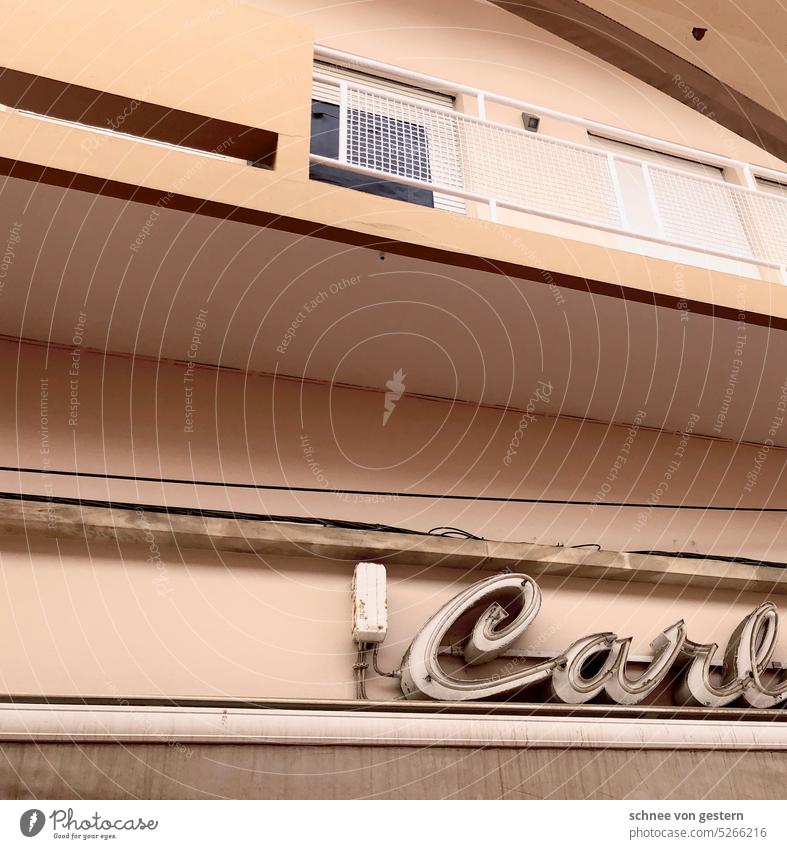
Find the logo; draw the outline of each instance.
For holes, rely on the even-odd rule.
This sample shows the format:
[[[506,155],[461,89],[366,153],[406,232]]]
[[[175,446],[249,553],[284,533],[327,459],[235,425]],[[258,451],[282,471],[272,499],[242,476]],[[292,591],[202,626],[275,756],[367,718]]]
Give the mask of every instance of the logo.
[[[45,821],[45,815],[40,809],[31,809],[24,812],[20,818],[20,830],[24,836],[31,837],[38,835],[44,827]]]
[[[599,632],[578,639],[560,653],[536,665],[513,669],[509,666],[494,676],[468,678],[442,666],[439,647],[451,643],[461,647],[465,663],[472,666],[485,664],[501,656],[524,634],[539,613],[542,594],[536,582],[526,574],[505,573],[481,580],[463,590],[432,616],[416,635],[402,659],[400,684],[405,698],[429,698],[441,701],[460,701],[512,695],[534,685],[547,686],[552,698],[567,704],[584,704],[602,694],[618,705],[637,705],[654,693],[668,676],[678,682],[676,707],[691,704],[709,708],[724,707],[741,698],[754,708],[771,709],[787,701],[787,679],[772,679],[768,672],[778,641],[778,610],[772,601],[762,603],[741,621],[728,640],[720,676],[712,668],[718,645],[693,642],[688,636],[684,620],[678,620],[651,641],[655,654],[645,670],[633,676],[628,668],[631,637],[620,638],[613,632]],[[511,614],[512,598],[518,598],[517,613]]]
[[[401,398],[405,391],[405,385],[403,381],[406,376],[401,368],[394,372],[391,380],[387,381],[385,385],[387,390],[385,394],[383,421],[383,426],[385,426],[393,412],[396,405]]]

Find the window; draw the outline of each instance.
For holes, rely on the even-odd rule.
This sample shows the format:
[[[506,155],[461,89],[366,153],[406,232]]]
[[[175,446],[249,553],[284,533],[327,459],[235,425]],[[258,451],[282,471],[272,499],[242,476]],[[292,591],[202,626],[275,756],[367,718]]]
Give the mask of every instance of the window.
[[[617,175],[629,228],[634,231],[650,235],[656,234],[658,227],[643,169],[635,163],[616,160]],[[626,143],[589,133],[590,142],[612,153],[641,159],[656,167],[660,165],[698,175],[715,178],[723,182],[723,172],[720,168],[631,144]]]
[[[755,178],[758,190],[769,194],[773,194],[787,199],[787,185],[776,181],[760,177]]]
[[[384,171],[404,177],[429,182],[433,179],[428,127],[399,116],[357,108],[349,108],[348,159],[355,165]],[[453,108],[454,97],[332,64],[317,61],[315,71],[331,78],[331,82],[315,81],[313,86],[312,107],[311,153],[338,159],[340,141],[339,84],[342,80],[370,87],[386,95],[398,95],[430,105]],[[465,212],[465,203],[459,199],[382,178],[366,176],[314,162],[309,169],[311,178],[379,195],[457,212]]]
[[[615,159],[614,165],[629,230],[649,236],[661,235],[672,241],[694,245],[699,249],[708,249],[748,257],[753,255],[752,243],[744,223],[745,215],[737,193],[725,181],[723,168],[717,166],[622,142],[589,133],[591,142],[613,154],[631,157],[648,163],[648,175],[641,164]]]
[[[429,179],[428,152],[424,128],[412,125],[383,116],[357,110],[350,110],[354,154],[351,161],[360,166],[382,170],[402,176],[425,180]],[[319,163],[311,163],[310,177],[317,180],[426,206],[434,206],[433,192],[384,179],[359,174]],[[317,100],[312,100],[311,153],[331,158],[338,158],[340,133],[339,105]]]

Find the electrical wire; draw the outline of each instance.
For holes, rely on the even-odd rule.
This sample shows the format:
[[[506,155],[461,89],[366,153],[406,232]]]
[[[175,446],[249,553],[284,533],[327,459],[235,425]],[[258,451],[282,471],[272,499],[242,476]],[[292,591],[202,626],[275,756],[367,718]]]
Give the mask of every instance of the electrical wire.
[[[762,560],[740,556],[729,556],[716,554],[689,552],[675,552],[655,550],[638,550],[636,551],[626,552],[642,555],[647,555],[702,560],[713,560],[746,565],[771,567],[776,568],[787,568],[787,563],[775,561]]]
[[[390,672],[386,672],[380,669],[378,663],[378,655],[380,643],[374,643],[372,650],[372,665],[374,670],[379,676],[400,679],[401,677],[401,668],[399,667]]]
[[[477,536],[467,531],[449,526],[441,526],[431,529],[428,533],[430,535],[478,541],[484,541],[483,537]]]
[[[462,501],[525,504],[582,506],[650,509],[693,510],[749,513],[787,513],[787,507],[756,507],[713,505],[605,501],[537,498],[412,492],[339,488],[330,488],[190,479],[61,470],[43,468],[0,466],[0,472],[11,472],[49,476],[78,477],[178,485],[247,489],[299,493],[335,494],[400,498],[414,498],[438,501],[457,500]]]
[[[367,700],[367,695],[365,686],[366,672],[368,668],[368,650],[366,642],[359,642],[358,646],[356,658],[353,668],[356,684],[356,698],[360,700]]]

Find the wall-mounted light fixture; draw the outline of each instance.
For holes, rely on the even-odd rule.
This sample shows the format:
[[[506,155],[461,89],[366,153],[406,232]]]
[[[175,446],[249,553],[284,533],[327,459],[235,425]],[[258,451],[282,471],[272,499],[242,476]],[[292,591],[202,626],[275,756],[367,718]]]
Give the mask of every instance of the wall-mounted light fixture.
[[[532,132],[537,132],[539,128],[540,118],[534,115],[522,112],[522,116],[523,124],[525,129]]]

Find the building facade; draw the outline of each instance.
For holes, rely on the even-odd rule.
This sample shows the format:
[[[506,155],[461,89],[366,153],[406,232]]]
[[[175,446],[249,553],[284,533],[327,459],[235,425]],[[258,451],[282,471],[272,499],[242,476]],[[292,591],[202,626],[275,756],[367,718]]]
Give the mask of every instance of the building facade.
[[[669,92],[499,3],[387,2],[341,6],[300,2],[103,4],[81,0],[45,14],[32,3],[10,3],[0,78],[2,195],[0,305],[2,405],[0,786],[5,797],[780,798],[784,791],[787,638],[776,629],[785,587],[787,357],[787,167],[783,131],[767,129],[777,108],[730,64],[738,86],[767,113],[754,141],[674,71]]]

